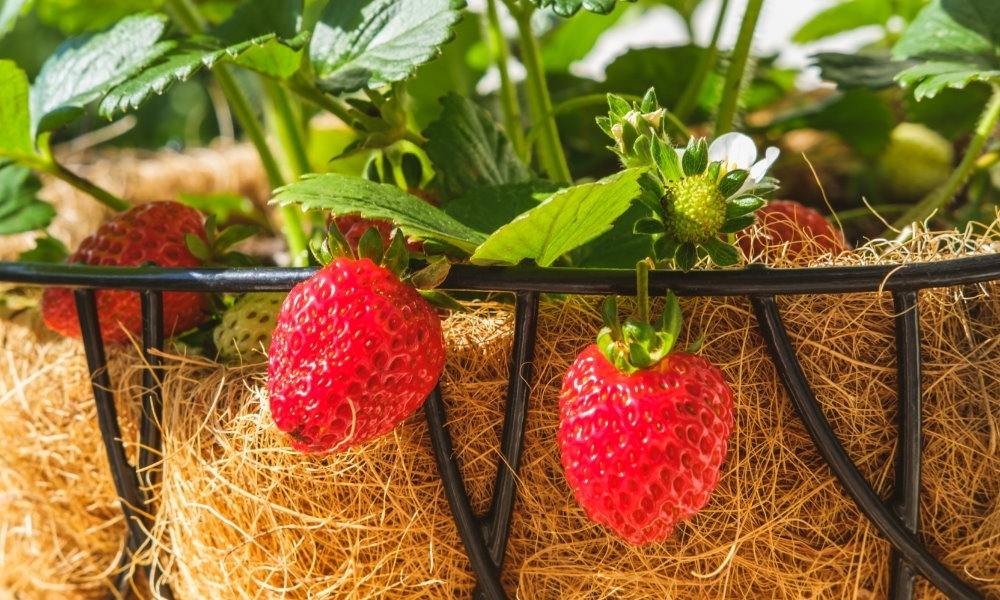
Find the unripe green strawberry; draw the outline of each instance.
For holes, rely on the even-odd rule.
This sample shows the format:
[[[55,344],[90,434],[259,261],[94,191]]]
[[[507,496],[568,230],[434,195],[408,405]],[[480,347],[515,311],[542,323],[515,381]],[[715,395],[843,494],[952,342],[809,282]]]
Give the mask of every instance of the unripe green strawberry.
[[[220,322],[213,331],[213,338],[221,359],[230,360],[266,355],[275,326],[278,312],[284,299],[287,294],[270,292],[252,292],[244,295],[224,311]]]
[[[578,357],[565,376],[560,397],[560,422],[557,436],[567,481],[589,518],[606,526],[633,545],[666,540],[677,522],[691,517],[707,504],[719,478],[733,424],[732,392],[718,369],[698,356],[674,351],[654,365],[629,374],[614,366],[596,345],[590,345]]]
[[[668,236],[680,243],[689,243],[700,244],[716,237],[726,221],[726,199],[720,191],[716,182],[703,175],[695,175],[668,182],[666,186],[666,193],[662,199],[664,228]]]
[[[204,263],[188,249],[185,236],[189,234],[207,241],[203,218],[197,210],[176,202],[152,202],[134,207],[117,215],[84,240],[66,262],[106,266],[137,266],[150,264],[162,267],[197,267]],[[109,343],[121,343],[141,333],[141,312],[138,292],[122,290],[98,290],[97,295],[99,324],[103,340]],[[163,322],[166,335],[170,336],[190,328],[208,319],[206,294],[189,292],[166,292],[163,296]],[[79,338],[81,334],[72,291],[67,288],[47,288],[42,297],[42,316],[47,327],[68,336]]]
[[[268,388],[272,417],[278,428],[290,435],[293,447],[306,452],[324,453],[340,451],[382,436],[416,410],[434,387],[443,368],[445,352],[440,320],[434,308],[414,288],[402,283],[396,275],[366,258],[358,260],[340,257],[318,271],[314,276],[294,287],[281,307],[269,351]]]
[[[881,156],[878,166],[878,174],[883,187],[890,196],[902,200],[915,200],[921,198],[945,182],[952,170],[954,158],[954,150],[951,143],[938,133],[920,124],[908,123],[901,123],[892,130],[889,144]]]

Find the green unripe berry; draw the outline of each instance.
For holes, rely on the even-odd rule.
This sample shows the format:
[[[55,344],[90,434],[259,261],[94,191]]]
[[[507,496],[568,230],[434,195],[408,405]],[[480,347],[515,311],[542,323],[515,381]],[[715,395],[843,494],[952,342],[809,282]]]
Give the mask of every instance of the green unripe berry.
[[[892,131],[889,144],[880,159],[878,166],[878,175],[883,186],[892,197],[901,200],[915,200],[924,196],[946,181],[951,172],[954,158],[953,147],[949,141],[936,132],[920,124],[908,123],[901,123]]]
[[[235,360],[239,359],[254,360],[259,359],[267,351],[276,322],[276,318],[287,293],[252,292],[246,294],[223,313],[221,321],[213,333],[214,341],[221,357],[226,360]]]
[[[726,220],[726,200],[719,190],[715,181],[703,175],[696,175],[682,178],[667,184],[667,190],[661,201],[666,234],[679,243],[703,243],[717,236]]]

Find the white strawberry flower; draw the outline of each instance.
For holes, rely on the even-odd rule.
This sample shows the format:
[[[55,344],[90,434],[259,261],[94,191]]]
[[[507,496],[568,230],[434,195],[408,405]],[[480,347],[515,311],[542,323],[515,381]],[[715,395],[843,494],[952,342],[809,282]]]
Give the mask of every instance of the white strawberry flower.
[[[741,133],[732,132],[724,134],[713,140],[708,149],[708,162],[721,162],[721,174],[738,169],[748,170],[749,175],[743,184],[733,195],[737,196],[752,188],[763,179],[769,169],[779,156],[780,150],[774,146],[766,148],[764,158],[757,160],[757,150],[756,146],[751,138]]]

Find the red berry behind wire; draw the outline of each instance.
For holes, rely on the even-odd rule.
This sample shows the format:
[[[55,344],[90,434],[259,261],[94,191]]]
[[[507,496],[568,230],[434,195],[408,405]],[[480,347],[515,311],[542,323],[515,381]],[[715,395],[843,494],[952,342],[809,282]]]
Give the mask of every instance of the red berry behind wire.
[[[681,352],[673,352],[654,366],[629,375],[612,365],[596,345],[590,345],[578,357],[565,376],[560,399],[560,421],[558,436],[566,479],[580,504],[591,519],[606,526],[630,543],[636,545],[661,541],[670,535],[676,523],[692,516],[707,504],[719,478],[733,424],[732,394],[720,371],[701,357]]]
[[[105,266],[134,266],[153,264],[162,267],[197,267],[203,263],[186,248],[185,234],[192,234],[206,240],[203,218],[197,210],[175,202],[154,202],[137,206],[116,216],[84,240],[66,262]],[[98,290],[97,298],[100,329],[105,342],[120,343],[141,332],[141,312],[138,292],[115,290]],[[164,296],[164,327],[167,337],[188,329],[207,319],[207,298],[204,294],[187,292],[166,292]],[[46,326],[72,338],[81,336],[73,294],[69,288],[47,288],[43,294],[42,315]]]
[[[737,234],[737,243],[747,258],[752,260],[759,259],[769,262],[781,256],[792,260],[807,259],[829,253],[835,255],[851,248],[841,230],[836,227],[819,212],[794,201],[774,200],[756,211],[757,223]]]
[[[290,434],[293,446],[301,451],[321,453],[340,451],[386,434],[419,407],[435,385],[443,367],[445,354],[441,322],[434,309],[415,289],[402,283],[395,275],[367,259],[355,260],[338,258],[292,290],[280,310],[269,352],[268,387],[272,417],[279,429]]]

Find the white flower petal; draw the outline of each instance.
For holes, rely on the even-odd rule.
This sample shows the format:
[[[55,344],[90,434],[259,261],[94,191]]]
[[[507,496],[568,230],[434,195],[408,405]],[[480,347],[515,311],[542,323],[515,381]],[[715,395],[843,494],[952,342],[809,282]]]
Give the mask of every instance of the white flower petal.
[[[742,133],[731,132],[717,138],[710,144],[708,155],[709,162],[722,161],[724,167],[746,169],[753,165],[757,155],[757,149],[752,139]]]
[[[737,197],[757,184],[766,174],[771,165],[776,161],[780,153],[777,147],[768,147],[765,151],[765,157],[754,164],[749,171],[749,175],[743,184],[732,197]]]

